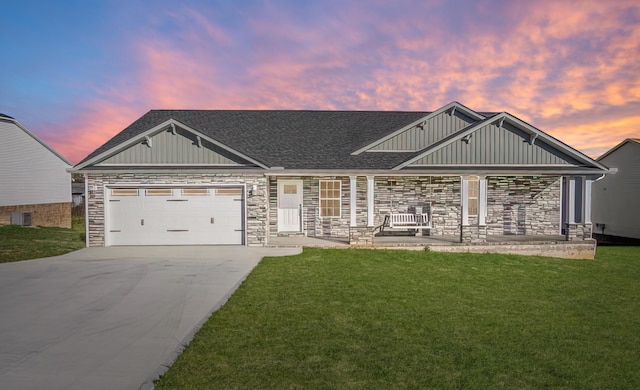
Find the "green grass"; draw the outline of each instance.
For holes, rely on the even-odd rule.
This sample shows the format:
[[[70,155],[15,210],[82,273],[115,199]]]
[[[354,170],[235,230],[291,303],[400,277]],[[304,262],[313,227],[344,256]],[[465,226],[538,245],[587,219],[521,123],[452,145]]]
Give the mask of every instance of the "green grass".
[[[166,374],[156,383],[156,389],[376,389],[380,388],[443,389],[611,389],[640,389],[640,247],[601,247],[595,261],[580,261],[508,255],[362,250],[335,250],[307,249],[299,256],[264,259],[223,308],[212,316]]]
[[[83,218],[73,217],[72,229],[16,226],[12,225],[0,226],[0,263],[61,255],[81,248],[85,247],[84,238],[84,223]]]

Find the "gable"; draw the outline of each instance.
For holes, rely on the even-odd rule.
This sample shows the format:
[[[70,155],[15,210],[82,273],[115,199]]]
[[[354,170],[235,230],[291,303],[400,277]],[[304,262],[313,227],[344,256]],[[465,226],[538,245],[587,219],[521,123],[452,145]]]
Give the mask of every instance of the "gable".
[[[91,167],[134,166],[203,166],[231,168],[236,167],[254,167],[267,168],[263,164],[223,144],[196,130],[173,119],[169,119],[129,139],[101,152],[97,151],[75,166],[74,170]]]
[[[603,154],[597,160],[607,164],[614,163],[624,163],[635,160],[640,160],[640,139],[628,138],[630,139],[626,139]]]
[[[206,165],[229,166],[255,166],[248,161],[197,135],[179,127],[171,127],[145,137],[138,142],[100,162],[95,166],[126,165]]]
[[[488,167],[493,166],[514,168],[527,167],[556,167],[585,170],[607,171],[607,167],[521,120],[507,113],[503,112],[489,117],[465,128],[428,147],[392,169],[399,170],[407,167],[450,166]]]
[[[398,152],[414,152],[423,149],[429,145],[440,140],[472,123],[477,122],[486,118],[485,116],[470,109],[459,103],[454,101],[427,115],[418,119],[375,141],[351,153],[353,155],[358,155],[364,152],[385,152],[389,153]]]
[[[426,117],[423,121],[399,133],[366,151],[368,152],[393,152],[398,151],[407,152],[418,151],[436,142],[477,121],[460,111],[450,111],[437,113],[436,115]]]
[[[0,144],[0,206],[48,203],[63,203],[71,201],[71,175],[66,170],[71,166],[66,160],[18,122],[8,117],[0,117],[0,133],[2,137]]]
[[[551,147],[538,138],[532,139],[532,135],[509,123],[503,123],[501,127],[497,121],[482,126],[468,135],[428,154],[408,165],[410,166],[441,165],[578,165],[578,161],[564,153]]]

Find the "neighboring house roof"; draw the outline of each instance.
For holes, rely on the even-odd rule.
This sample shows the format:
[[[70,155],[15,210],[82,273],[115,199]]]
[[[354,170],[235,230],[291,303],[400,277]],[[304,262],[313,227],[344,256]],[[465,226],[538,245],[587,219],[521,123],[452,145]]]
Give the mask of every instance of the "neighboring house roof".
[[[547,160],[526,166],[539,165],[542,171],[557,169],[560,164],[564,170],[579,169],[587,173],[607,170],[603,165],[510,114],[476,112],[457,102],[453,102],[433,112],[246,110],[151,110],[89,155],[76,166],[75,170],[96,167],[102,162],[112,162],[116,154],[145,142],[150,148],[153,137],[172,128],[178,127],[197,138],[199,146],[202,139],[225,156],[217,158],[221,163],[240,162],[239,166],[250,166],[269,169],[304,170],[379,170],[424,169],[427,164],[433,170],[459,165],[454,159],[458,152],[444,148],[455,142],[469,144],[469,138],[476,133],[477,139],[491,128],[495,138],[496,131],[511,132],[521,145],[523,141],[535,146],[535,151]],[[467,170],[486,163],[479,160],[475,153],[471,153],[466,159]],[[515,170],[524,168],[519,164],[509,161],[500,161],[501,167],[508,165]],[[437,158],[429,154],[440,152]],[[554,154],[550,159],[546,154]]]
[[[639,144],[640,144],[640,138],[628,138],[621,142],[617,145],[612,148],[599,157],[598,156],[597,161],[601,161],[610,155],[623,146],[628,143]]]
[[[28,130],[28,129],[15,119],[5,114],[0,114],[0,120],[7,122],[12,123],[18,127],[27,134],[43,146],[60,159],[65,163],[71,167],[73,165],[69,161],[50,146],[34,134]]]

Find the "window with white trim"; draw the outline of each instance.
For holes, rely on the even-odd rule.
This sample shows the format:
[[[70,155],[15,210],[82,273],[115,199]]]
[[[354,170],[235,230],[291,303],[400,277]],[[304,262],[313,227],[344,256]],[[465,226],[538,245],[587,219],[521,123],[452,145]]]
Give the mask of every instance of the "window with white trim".
[[[468,179],[468,209],[467,207],[468,216],[478,216],[479,204],[479,177],[475,176],[470,176]]]
[[[341,180],[320,180],[319,184],[320,192],[319,196],[320,216],[325,217],[341,217]]]

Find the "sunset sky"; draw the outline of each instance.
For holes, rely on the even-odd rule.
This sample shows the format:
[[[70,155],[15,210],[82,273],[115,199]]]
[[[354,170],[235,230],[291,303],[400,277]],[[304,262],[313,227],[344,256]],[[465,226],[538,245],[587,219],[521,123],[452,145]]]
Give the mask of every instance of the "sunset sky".
[[[594,158],[626,138],[640,137],[640,1],[497,0],[281,1],[60,1],[2,0],[0,31],[0,112],[15,118],[70,160],[74,164],[150,109],[304,109],[432,111],[454,100],[478,111],[507,111]]]

